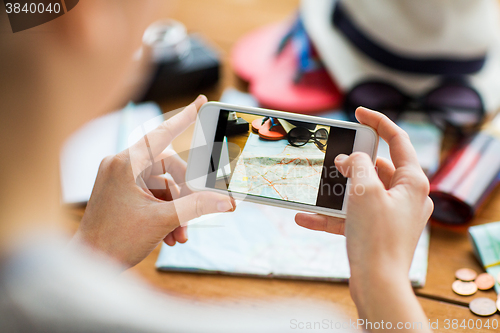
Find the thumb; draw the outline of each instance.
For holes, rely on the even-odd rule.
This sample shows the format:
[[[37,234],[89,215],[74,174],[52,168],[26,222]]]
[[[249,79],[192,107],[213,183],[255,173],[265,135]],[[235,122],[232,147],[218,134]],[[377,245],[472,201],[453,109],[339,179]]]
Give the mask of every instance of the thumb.
[[[367,185],[371,184],[372,185],[382,184],[378,177],[373,163],[370,157],[365,153],[359,152],[355,152],[349,156],[342,154],[338,155],[335,160],[335,164],[338,169],[342,174],[345,178],[351,178],[352,185],[362,184]]]
[[[235,210],[236,206],[234,199],[226,195],[205,191],[197,192],[170,202],[166,203],[164,208],[172,221],[175,221],[178,226],[185,226],[191,220],[207,214],[226,212],[230,212]],[[165,211],[161,215],[165,216]]]

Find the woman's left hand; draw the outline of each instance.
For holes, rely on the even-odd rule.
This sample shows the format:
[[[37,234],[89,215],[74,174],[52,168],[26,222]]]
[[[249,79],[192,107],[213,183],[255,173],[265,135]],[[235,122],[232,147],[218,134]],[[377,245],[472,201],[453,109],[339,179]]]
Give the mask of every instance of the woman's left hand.
[[[181,112],[163,123],[129,149],[116,155],[105,158],[101,163],[92,194],[75,239],[91,246],[92,249],[104,253],[129,267],[136,265],[163,241],[170,246],[187,241],[186,223],[193,218],[212,213],[234,211],[235,203],[229,196],[208,192],[191,193],[185,184],[186,163],[172,151],[165,149],[173,140],[195,121],[199,108],[207,102],[206,97],[201,96]],[[164,175],[170,174],[171,178]]]

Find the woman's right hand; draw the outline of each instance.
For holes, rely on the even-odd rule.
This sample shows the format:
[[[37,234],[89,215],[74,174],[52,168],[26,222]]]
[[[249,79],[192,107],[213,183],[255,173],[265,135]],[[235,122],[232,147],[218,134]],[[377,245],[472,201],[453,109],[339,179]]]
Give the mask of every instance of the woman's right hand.
[[[408,274],[418,240],[433,210],[433,204],[429,196],[429,181],[419,165],[416,153],[407,134],[383,114],[363,108],[358,108],[356,116],[360,123],[374,128],[382,138],[389,144],[392,162],[388,160],[379,158],[376,163],[378,175],[370,157],[363,153],[354,153],[349,156],[339,154],[334,163],[344,176],[351,179],[351,184],[346,219],[300,213],[295,216],[297,224],[310,229],[345,235],[351,271],[350,287],[353,298],[359,308],[363,309],[366,302],[372,292],[371,288],[384,283],[401,283],[409,285]]]

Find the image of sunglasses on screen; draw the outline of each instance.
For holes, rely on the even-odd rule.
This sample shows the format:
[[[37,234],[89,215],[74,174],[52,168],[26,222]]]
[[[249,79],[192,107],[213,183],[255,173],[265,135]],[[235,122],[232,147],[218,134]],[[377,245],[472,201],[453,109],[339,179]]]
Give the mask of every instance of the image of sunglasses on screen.
[[[445,80],[441,85],[418,97],[413,97],[403,92],[395,86],[381,81],[369,81],[358,84],[345,96],[344,108],[350,121],[356,121],[354,114],[357,107],[362,106],[385,113],[390,118],[395,122],[404,111],[417,111],[426,113],[434,124],[439,128],[443,130],[449,126],[461,132],[476,128],[484,119],[485,111],[482,99],[479,93],[462,80]]]
[[[316,130],[317,125],[310,123],[286,120],[269,117],[255,119],[252,123],[252,131],[258,134],[261,139],[274,141],[276,140],[287,139],[290,145],[296,147],[301,147],[306,145],[307,143],[312,142],[316,145],[319,150],[325,153],[329,134],[327,128],[320,128]]]
[[[327,129],[321,128],[315,131],[311,131],[304,127],[295,127],[288,132],[287,138],[290,144],[295,147],[299,147],[303,146],[312,141],[321,151],[325,152],[327,144],[329,134]]]

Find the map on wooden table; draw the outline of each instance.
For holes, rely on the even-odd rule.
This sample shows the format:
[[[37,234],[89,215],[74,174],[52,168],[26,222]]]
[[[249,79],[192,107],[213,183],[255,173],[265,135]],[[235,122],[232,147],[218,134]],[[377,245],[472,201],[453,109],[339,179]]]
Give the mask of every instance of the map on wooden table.
[[[235,275],[250,275],[266,277],[281,277],[313,280],[346,281],[350,276],[349,262],[347,257],[345,237],[306,229],[299,226],[293,221],[297,211],[281,208],[245,202],[238,202],[236,212],[210,215],[190,221],[188,228],[189,242],[171,247],[163,244],[155,266],[160,270],[187,271],[205,273],[219,273]],[[410,271],[409,277],[415,287],[423,286],[426,280],[429,240],[429,230],[427,227],[419,240]]]
[[[313,143],[308,143],[300,148],[289,145],[287,140],[271,141],[261,140],[258,135],[251,133],[242,153],[237,162],[229,187],[230,191],[261,196],[269,198],[298,202],[315,205],[319,189],[325,154]]]

